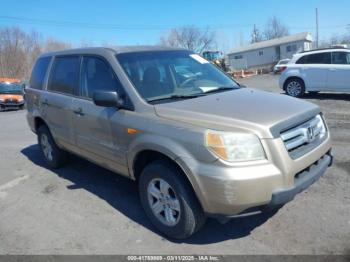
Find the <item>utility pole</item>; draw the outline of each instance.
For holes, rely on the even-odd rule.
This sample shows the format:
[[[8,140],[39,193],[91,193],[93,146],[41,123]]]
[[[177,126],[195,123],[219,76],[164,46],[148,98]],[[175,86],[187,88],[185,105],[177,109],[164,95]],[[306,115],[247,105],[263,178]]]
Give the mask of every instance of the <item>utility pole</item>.
[[[319,46],[319,29],[318,14],[318,8],[316,8],[316,48],[320,47]]]

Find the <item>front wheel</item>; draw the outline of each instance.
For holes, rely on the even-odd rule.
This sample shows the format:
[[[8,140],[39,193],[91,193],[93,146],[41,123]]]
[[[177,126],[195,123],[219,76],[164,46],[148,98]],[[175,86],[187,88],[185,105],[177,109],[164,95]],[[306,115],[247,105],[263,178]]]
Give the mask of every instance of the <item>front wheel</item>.
[[[179,169],[174,165],[166,161],[155,161],[145,167],[141,175],[139,183],[139,189],[142,206],[154,226],[162,233],[172,238],[179,239],[187,238],[200,229],[201,226],[205,223],[206,217],[190,185]]]
[[[304,82],[300,79],[296,78],[292,78],[287,81],[285,85],[285,91],[289,96],[296,97],[300,97],[304,95],[305,91],[305,87]]]

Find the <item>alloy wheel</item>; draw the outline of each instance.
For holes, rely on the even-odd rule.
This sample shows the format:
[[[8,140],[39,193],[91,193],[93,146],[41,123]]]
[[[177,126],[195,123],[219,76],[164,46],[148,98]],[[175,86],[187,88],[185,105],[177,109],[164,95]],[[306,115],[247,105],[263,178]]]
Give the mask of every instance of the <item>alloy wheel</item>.
[[[41,145],[43,153],[47,160],[51,161],[53,160],[53,156],[52,155],[53,149],[46,134],[42,134],[41,137]]]
[[[177,196],[175,192],[169,184],[164,180],[160,178],[152,179],[149,184],[147,189],[148,197],[149,204],[152,211],[159,221],[168,226],[174,226],[178,223],[180,219],[181,211],[180,203]]]

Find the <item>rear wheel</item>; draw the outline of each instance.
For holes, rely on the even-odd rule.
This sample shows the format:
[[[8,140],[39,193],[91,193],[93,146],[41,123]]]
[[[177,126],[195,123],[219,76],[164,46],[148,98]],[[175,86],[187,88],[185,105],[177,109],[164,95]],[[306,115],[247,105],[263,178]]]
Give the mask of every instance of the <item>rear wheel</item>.
[[[68,153],[59,148],[54,141],[54,140],[49,130],[46,125],[43,125],[39,127],[38,132],[38,143],[40,147],[42,153],[47,164],[52,168],[58,168],[62,166],[66,163],[67,159],[67,155]]]
[[[297,78],[293,78],[288,80],[287,81],[285,84],[285,91],[289,96],[296,97],[300,97],[304,95],[305,91],[305,87],[304,83],[301,79]]]
[[[181,239],[187,238],[200,229],[201,226],[205,223],[206,217],[190,185],[179,169],[174,165],[166,161],[155,161],[148,165],[142,172],[139,183],[139,190],[142,205],[147,215],[155,227],[162,233],[172,238]]]

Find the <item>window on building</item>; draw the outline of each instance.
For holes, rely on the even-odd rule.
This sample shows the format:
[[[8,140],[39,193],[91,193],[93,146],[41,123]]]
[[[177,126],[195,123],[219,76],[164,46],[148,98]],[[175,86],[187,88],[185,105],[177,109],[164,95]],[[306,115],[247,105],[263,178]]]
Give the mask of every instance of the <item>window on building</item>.
[[[258,54],[260,55],[258,56],[263,56],[264,54],[265,53],[261,50],[261,52],[260,50]]]
[[[286,52],[296,52],[297,50],[297,45],[295,44],[291,45],[286,46]]]
[[[243,55],[238,55],[234,56],[234,59],[237,59],[235,60],[239,59],[243,59]]]

